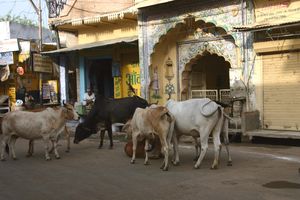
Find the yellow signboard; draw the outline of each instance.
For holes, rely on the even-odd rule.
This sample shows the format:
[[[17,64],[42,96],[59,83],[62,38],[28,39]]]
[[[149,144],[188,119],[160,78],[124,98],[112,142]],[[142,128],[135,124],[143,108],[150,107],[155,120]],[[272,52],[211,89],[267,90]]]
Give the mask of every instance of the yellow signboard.
[[[8,91],[8,95],[10,99],[11,102],[14,103],[16,102],[16,88],[14,87],[9,87]]]
[[[114,98],[122,98],[121,82],[121,78],[119,77],[114,77]]]
[[[133,64],[128,64],[124,66],[121,68],[122,80],[122,91],[123,97],[133,96],[133,92],[130,89],[127,83],[129,83],[134,88],[135,92],[136,95],[140,96],[141,95],[141,91],[140,74],[140,68],[138,63]]]
[[[265,23],[276,24],[280,23],[291,22],[300,20],[300,1],[298,0],[255,0],[255,7],[256,23]]]

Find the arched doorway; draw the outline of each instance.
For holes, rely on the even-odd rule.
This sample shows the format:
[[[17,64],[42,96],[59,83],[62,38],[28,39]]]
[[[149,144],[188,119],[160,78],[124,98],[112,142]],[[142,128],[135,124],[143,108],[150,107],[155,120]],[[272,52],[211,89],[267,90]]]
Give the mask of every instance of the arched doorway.
[[[182,74],[182,83],[183,89],[181,93],[181,100],[184,100],[192,98],[200,98],[207,97],[216,100],[225,102],[229,99],[230,84],[229,75],[230,63],[226,61],[223,57],[216,54],[212,54],[206,51],[201,55],[197,56],[197,59],[196,59],[185,67],[185,69]]]

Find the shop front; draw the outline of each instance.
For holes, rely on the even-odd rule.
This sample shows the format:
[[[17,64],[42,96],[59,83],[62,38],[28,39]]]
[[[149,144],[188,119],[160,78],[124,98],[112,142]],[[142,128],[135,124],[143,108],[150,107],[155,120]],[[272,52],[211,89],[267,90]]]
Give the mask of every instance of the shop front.
[[[53,63],[51,59],[43,57],[39,54],[37,54],[36,44],[34,42],[14,39],[9,42],[17,47],[9,52],[1,52],[1,65],[6,64],[1,69],[3,73],[1,73],[0,95],[4,95],[9,96],[10,111],[11,110],[15,109],[15,106],[23,106],[22,109],[27,108],[32,108],[35,106],[39,106],[43,104],[58,104],[58,76],[53,73]],[[5,45],[6,48],[11,47],[5,43]]]
[[[255,69],[255,74],[257,74],[255,81],[256,86],[257,106],[261,114],[261,124],[263,130],[269,130],[300,131],[300,113],[299,104],[300,100],[299,91],[299,81],[300,79],[299,72],[300,40],[299,32],[300,26],[300,2],[295,0],[276,0],[271,3],[267,0],[255,1],[256,22],[247,26],[236,28],[241,32],[254,32],[254,50],[256,54]],[[283,137],[300,138],[299,131],[296,136],[283,131],[281,136],[274,137]]]
[[[130,89],[130,84],[134,89],[136,94],[140,96],[140,74],[138,60],[137,37],[129,37],[80,45],[72,47],[46,52],[44,54],[63,61],[59,65],[64,74],[60,74],[61,78],[65,76],[65,81],[61,84],[65,91],[61,90],[61,94],[66,97],[67,100],[71,100],[73,93],[77,93],[76,102],[79,104],[83,104],[85,94],[88,90],[92,90],[96,96],[99,95],[109,98],[121,98],[135,95]]]

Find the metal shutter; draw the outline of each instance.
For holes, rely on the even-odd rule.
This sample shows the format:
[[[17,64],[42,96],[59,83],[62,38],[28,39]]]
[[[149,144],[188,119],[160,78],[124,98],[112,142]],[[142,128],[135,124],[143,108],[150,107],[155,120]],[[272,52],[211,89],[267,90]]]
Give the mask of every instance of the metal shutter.
[[[278,53],[270,55],[263,55],[263,85],[264,97],[263,104],[264,102],[263,115],[263,127],[267,129],[290,130],[300,130],[300,52],[290,52],[288,53]]]

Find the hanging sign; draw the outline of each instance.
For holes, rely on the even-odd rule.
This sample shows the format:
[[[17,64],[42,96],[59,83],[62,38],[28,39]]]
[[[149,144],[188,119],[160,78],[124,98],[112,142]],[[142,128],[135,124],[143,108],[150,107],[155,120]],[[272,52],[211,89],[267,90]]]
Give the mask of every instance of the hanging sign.
[[[13,54],[13,52],[0,52],[0,65],[9,65],[14,63]]]
[[[46,56],[42,56],[41,54],[33,54],[33,69],[35,72],[39,72],[52,73],[53,65],[53,63],[50,57]]]
[[[0,40],[0,52],[6,52],[19,51],[19,47],[18,40],[16,39],[10,39],[6,40]]]

